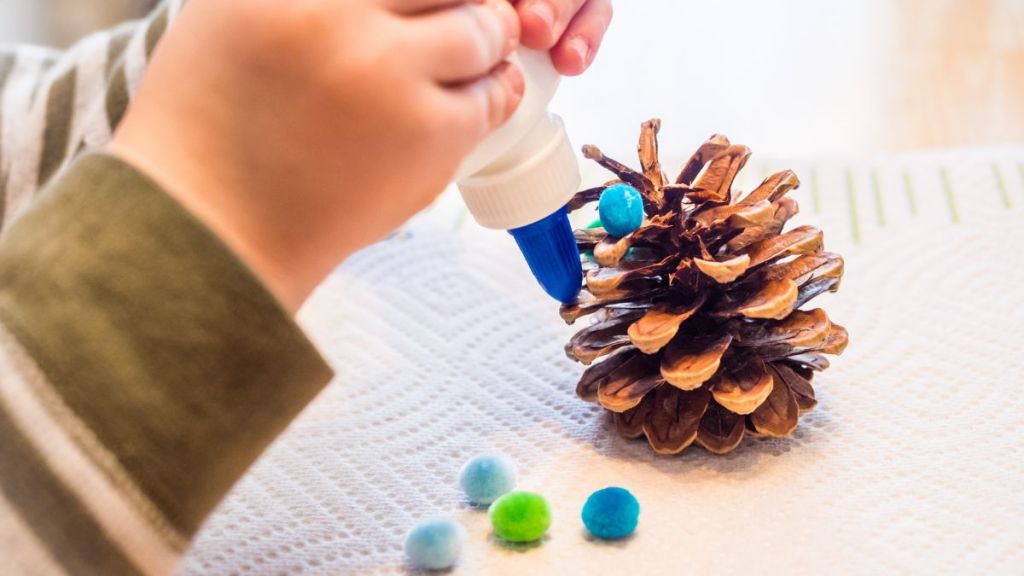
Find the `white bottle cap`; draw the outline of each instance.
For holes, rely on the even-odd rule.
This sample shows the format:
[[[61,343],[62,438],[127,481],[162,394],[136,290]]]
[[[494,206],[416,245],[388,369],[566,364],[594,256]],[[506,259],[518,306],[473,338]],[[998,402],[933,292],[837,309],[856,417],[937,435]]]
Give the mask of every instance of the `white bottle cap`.
[[[497,229],[512,229],[531,224],[548,216],[564,206],[578,189],[581,181],[577,159],[560,118],[544,113],[522,138],[493,162],[475,173],[460,180],[458,186],[469,210],[481,226]]]
[[[561,78],[546,51],[519,49],[511,58],[522,70],[525,82],[525,90],[522,101],[510,119],[487,138],[466,158],[457,172],[455,180],[472,215],[484,227],[499,229],[515,229],[533,223],[553,213],[566,204],[581,184],[578,164],[561,119],[548,113],[547,106],[557,90]]]

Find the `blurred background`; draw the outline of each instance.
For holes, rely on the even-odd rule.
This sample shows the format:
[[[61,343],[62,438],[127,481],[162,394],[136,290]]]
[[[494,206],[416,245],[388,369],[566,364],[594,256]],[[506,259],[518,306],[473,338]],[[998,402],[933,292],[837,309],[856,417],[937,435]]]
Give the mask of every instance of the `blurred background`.
[[[59,46],[66,46],[88,32],[113,25],[127,18],[134,18],[144,14],[156,4],[156,0],[0,0],[0,43],[19,42],[33,42]]]
[[[622,156],[630,156],[639,122],[651,116],[663,117],[665,148],[688,151],[712,132],[722,132],[764,155],[861,157],[925,148],[1001,146],[1024,143],[1024,0],[636,0],[618,0],[615,24],[592,71],[582,78],[567,80],[553,107],[565,117],[576,143],[593,143]],[[36,42],[65,46],[88,31],[145,13],[155,3],[148,0],[0,0],[0,42]]]

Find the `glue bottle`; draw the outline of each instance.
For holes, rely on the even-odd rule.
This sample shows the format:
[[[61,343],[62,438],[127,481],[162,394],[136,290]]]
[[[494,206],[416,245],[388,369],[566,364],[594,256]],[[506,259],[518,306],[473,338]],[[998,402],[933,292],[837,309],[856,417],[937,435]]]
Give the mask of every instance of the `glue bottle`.
[[[487,228],[508,230],[517,243],[534,276],[548,294],[563,303],[576,301],[582,285],[582,270],[576,243],[565,206],[581,184],[577,160],[561,119],[546,110],[558,86],[560,78],[547,53],[520,48],[511,58],[522,70],[525,80],[525,90],[522,102],[508,122],[494,132],[466,158],[456,174],[456,182],[470,212],[479,224]]]

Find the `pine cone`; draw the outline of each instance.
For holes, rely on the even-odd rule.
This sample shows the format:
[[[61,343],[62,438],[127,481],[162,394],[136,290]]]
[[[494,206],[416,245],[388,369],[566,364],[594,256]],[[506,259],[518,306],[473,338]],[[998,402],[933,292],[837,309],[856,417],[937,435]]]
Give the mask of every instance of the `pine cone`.
[[[570,324],[585,315],[595,315],[594,323],[577,333],[566,346],[568,356],[588,366],[577,387],[578,396],[611,410],[618,432],[631,439],[644,435],[658,454],[678,454],[695,440],[711,452],[722,454],[735,450],[746,435],[782,437],[796,429],[799,414],[816,406],[811,375],[830,366],[823,354],[839,354],[847,347],[847,330],[830,321],[822,309],[799,309],[820,293],[838,290],[844,266],[841,256],[823,251],[822,231],[806,225],[783,232],[786,222],[799,211],[796,202],[784,195],[800,185],[797,176],[789,170],[773,174],[741,200],[730,188],[751,152],[720,135],[714,135],[693,154],[674,183],[669,183],[659,164],[657,137],[660,120],[644,122],[639,147],[641,174],[605,156],[594,146],[584,146],[584,154],[615,174],[619,179],[577,194],[568,205],[571,211],[598,200],[605,187],[622,182],[635,187],[643,197],[645,217],[641,227],[623,238],[609,236],[601,227],[575,231],[586,270],[586,286],[576,304],[562,306],[561,315]]]

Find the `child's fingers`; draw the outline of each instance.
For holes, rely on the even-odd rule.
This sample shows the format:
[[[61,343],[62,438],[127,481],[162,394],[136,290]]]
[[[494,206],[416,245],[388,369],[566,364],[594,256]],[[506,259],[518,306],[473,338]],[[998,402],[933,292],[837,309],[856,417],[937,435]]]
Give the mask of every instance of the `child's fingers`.
[[[546,50],[552,48],[563,35],[570,22],[587,0],[521,0],[517,5],[517,10],[522,23],[522,42],[527,47],[540,50]]]
[[[589,0],[571,22],[561,39],[552,50],[552,60],[560,73],[570,76],[580,74],[590,66],[608,28],[612,18],[612,0]]]
[[[453,112],[456,117],[453,128],[458,130],[461,134],[472,137],[474,143],[508,120],[518,107],[524,94],[525,82],[522,73],[517,66],[508,62],[503,62],[485,77],[462,85],[446,88]]]
[[[519,41],[519,21],[515,10],[504,0],[492,0],[481,4],[465,4],[448,9],[425,14],[414,18],[417,28],[414,42],[415,52],[408,57],[420,59],[432,78],[442,83],[459,83],[478,78],[485,75],[510,54]]]
[[[393,12],[400,14],[417,14],[455,6],[468,3],[480,3],[484,0],[383,0],[384,5]]]

